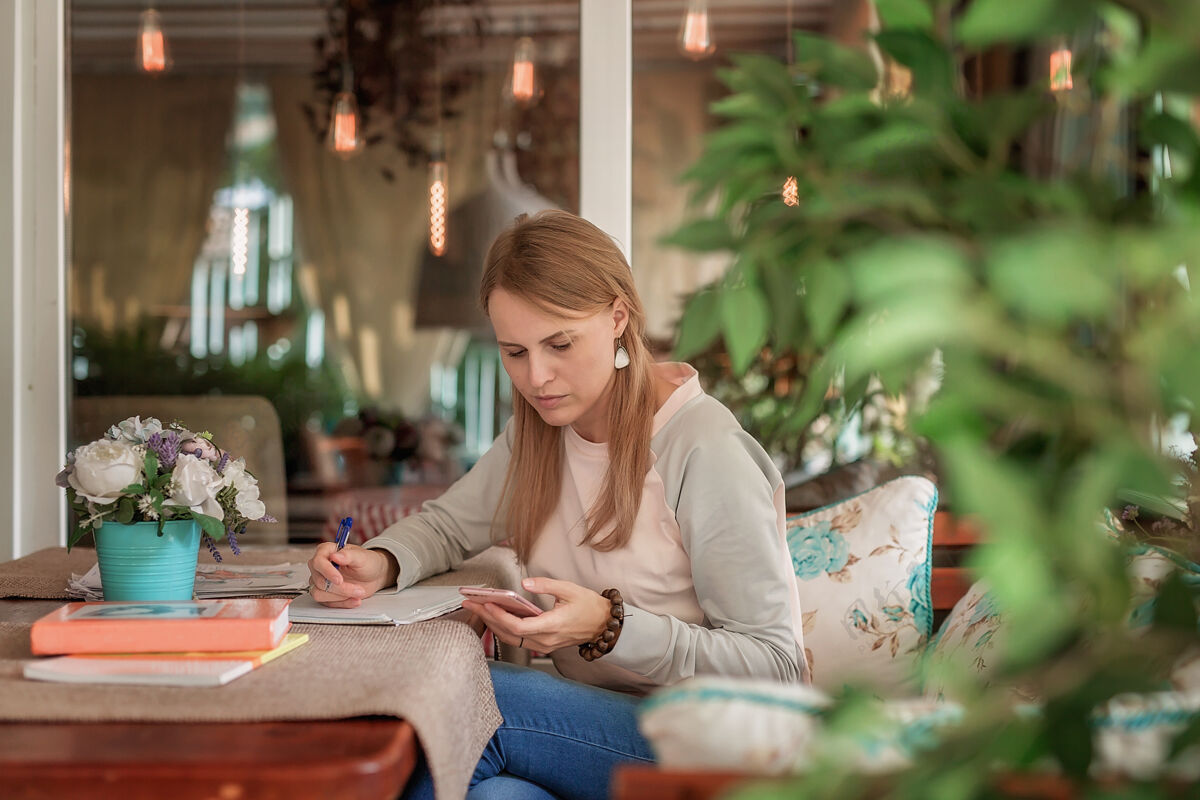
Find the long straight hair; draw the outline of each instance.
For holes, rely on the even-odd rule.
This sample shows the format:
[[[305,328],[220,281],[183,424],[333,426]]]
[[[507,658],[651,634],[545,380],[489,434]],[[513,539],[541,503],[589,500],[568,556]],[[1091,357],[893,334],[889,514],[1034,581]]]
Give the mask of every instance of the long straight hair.
[[[608,235],[587,221],[564,211],[543,211],[531,217],[523,214],[493,242],[487,255],[479,299],[486,314],[491,293],[498,287],[548,312],[586,317],[599,313],[619,299],[628,307],[628,318],[621,340],[629,355],[630,366],[616,371],[609,404],[609,464],[599,496],[587,513],[585,543],[602,552],[617,549],[628,543],[640,505],[645,477],[651,465],[650,443],[656,400],[652,369],[653,360],[645,340],[645,314],[627,261]],[[563,431],[546,423],[521,394],[514,392],[514,440],[500,505],[493,522],[510,537],[521,562],[527,562],[538,537],[559,501],[562,487]]]

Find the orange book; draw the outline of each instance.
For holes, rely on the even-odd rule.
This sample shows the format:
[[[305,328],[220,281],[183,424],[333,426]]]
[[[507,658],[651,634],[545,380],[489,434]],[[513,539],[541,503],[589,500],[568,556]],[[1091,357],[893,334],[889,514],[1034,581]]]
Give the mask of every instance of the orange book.
[[[205,652],[274,649],[289,629],[288,599],[240,598],[177,602],[76,602],[67,604],[36,621],[31,629],[31,649],[34,654]]]

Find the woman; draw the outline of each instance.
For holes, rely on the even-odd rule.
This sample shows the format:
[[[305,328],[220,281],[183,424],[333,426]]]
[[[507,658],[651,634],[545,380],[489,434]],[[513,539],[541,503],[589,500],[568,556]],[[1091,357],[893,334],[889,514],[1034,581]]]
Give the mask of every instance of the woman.
[[[490,247],[479,294],[514,388],[514,418],[477,465],[439,498],[359,548],[321,544],[310,562],[314,598],[330,606],[353,607],[384,587],[405,586],[454,566],[498,540],[510,540],[528,577],[522,583],[546,611],[536,617],[518,618],[491,603],[464,602],[504,643],[550,653],[563,679],[503,664],[491,666],[497,702],[505,721],[485,750],[472,781],[470,797],[607,798],[611,768],[622,761],[649,761],[653,756],[635,726],[638,695],[698,674],[739,675],[793,682],[807,679],[796,585],[784,538],[782,478],[766,454],[722,405],[702,393],[695,370],[684,364],[654,364],[644,340],[645,318],[629,266],[610,238],[588,222],[565,212],[549,211],[516,220]],[[427,779],[410,789],[428,791]]]

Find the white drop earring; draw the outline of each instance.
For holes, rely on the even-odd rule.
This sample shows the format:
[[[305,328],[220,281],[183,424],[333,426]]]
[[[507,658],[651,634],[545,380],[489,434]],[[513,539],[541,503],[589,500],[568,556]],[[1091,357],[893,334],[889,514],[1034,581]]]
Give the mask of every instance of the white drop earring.
[[[618,338],[614,361],[616,369],[620,370],[629,366],[630,362],[629,353]]]

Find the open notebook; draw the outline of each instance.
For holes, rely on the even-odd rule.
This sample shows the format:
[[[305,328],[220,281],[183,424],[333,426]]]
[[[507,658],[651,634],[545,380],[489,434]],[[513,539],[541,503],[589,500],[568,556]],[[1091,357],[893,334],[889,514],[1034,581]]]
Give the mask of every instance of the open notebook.
[[[348,609],[327,607],[318,603],[309,595],[301,595],[289,605],[289,618],[296,623],[345,624],[408,624],[433,618],[460,608],[463,598],[457,586],[410,587],[398,592],[377,594],[367,598],[358,608]]]

